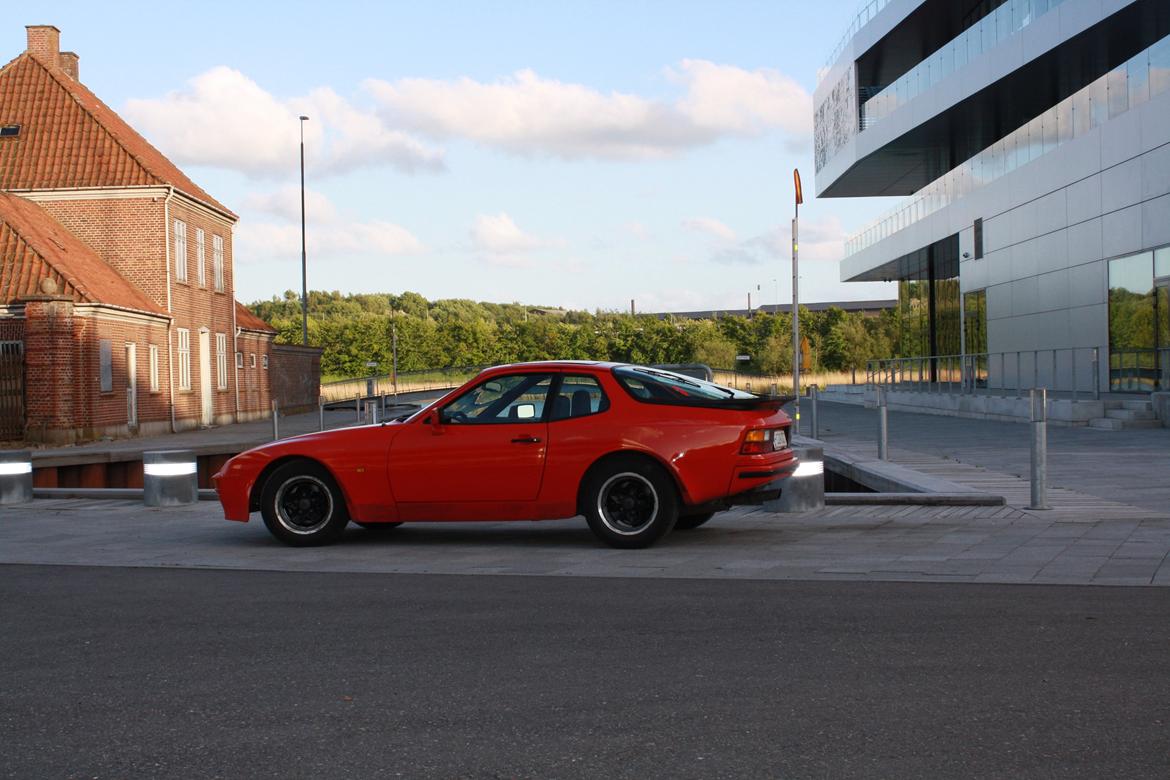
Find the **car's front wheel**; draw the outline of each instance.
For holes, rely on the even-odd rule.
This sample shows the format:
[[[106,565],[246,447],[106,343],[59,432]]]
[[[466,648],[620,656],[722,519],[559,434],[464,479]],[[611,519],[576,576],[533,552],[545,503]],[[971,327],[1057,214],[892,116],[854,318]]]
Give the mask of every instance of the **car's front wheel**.
[[[319,464],[306,460],[299,460],[286,463],[276,468],[265,483],[261,498],[261,511],[265,525],[275,538],[292,546],[311,546],[331,543],[340,536],[349,520],[343,495],[329,472]]]
[[[679,501],[673,482],[661,467],[643,458],[624,456],[611,459],[590,471],[584,482],[582,493],[583,512],[591,529],[601,540],[614,547],[628,549],[648,547],[669,532],[677,522]]]

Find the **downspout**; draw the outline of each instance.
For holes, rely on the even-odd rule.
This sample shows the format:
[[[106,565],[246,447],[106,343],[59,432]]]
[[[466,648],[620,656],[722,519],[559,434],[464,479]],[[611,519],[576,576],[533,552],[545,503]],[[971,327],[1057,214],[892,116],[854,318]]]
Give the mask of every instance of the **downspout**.
[[[236,317],[234,290],[234,225],[229,227],[232,250],[230,254],[232,267],[223,271],[225,275],[225,292],[227,288],[226,282],[227,270],[231,271],[230,277],[233,281],[230,295],[233,329],[233,353],[231,358],[233,367],[235,403],[235,422],[240,423],[239,367],[239,345],[238,341],[240,332]]]
[[[175,403],[173,334],[175,326],[175,319],[172,312],[171,285],[171,239],[170,232],[172,228],[169,213],[169,204],[174,192],[174,187],[170,186],[164,202],[164,235],[166,279],[166,307],[168,313],[171,317],[167,332],[168,342],[168,383],[170,399],[170,421],[172,434],[177,432]]]

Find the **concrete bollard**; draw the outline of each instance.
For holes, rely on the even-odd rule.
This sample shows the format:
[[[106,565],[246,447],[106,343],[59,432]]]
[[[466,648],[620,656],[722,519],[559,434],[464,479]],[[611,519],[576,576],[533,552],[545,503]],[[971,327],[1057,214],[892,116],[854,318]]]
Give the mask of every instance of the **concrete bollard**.
[[[1046,434],[1047,392],[1046,388],[1037,389],[1033,388],[1030,392],[1032,438],[1031,443],[1031,467],[1030,504],[1027,508],[1031,510],[1050,510],[1046,496],[1047,468],[1047,438]]]
[[[766,503],[764,507],[767,511],[782,513],[798,513],[822,509],[825,505],[823,448],[814,446],[794,446],[793,451],[800,462],[795,472],[780,482],[782,492],[780,498]]]
[[[143,472],[144,502],[146,506],[159,507],[183,505],[195,503],[198,499],[198,481],[196,457],[191,450],[170,450],[168,451],[148,451],[143,453]]]
[[[33,486],[31,456],[31,452],[27,450],[0,450],[0,505],[4,505],[24,503],[31,501],[33,497]]]

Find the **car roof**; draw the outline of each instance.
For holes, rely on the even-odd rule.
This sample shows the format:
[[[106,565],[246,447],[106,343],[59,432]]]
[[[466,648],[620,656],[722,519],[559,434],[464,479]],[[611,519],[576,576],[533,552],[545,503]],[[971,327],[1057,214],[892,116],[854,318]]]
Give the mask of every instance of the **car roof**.
[[[542,361],[520,362],[496,366],[486,369],[482,373],[493,373],[518,369],[524,369],[528,370],[535,369],[558,370],[588,368],[594,368],[604,370],[626,364],[614,362],[575,360],[556,360],[552,361]]]

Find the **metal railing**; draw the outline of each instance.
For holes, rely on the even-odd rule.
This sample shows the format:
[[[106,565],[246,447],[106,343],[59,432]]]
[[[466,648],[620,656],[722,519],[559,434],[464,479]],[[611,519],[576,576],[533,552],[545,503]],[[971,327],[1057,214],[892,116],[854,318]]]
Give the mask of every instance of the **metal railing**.
[[[890,0],[869,0],[862,4],[855,16],[829,57],[824,66],[818,74],[818,84],[839,58],[850,40],[890,2]]]
[[[406,372],[398,372],[397,376],[391,375],[375,375],[325,382],[321,386],[320,396],[327,402],[353,399],[356,395],[375,396],[443,389],[457,387],[478,374],[488,366],[457,366]]]
[[[884,386],[888,388],[921,392],[974,395],[979,394],[1023,397],[1030,388],[1046,387],[1053,392],[1070,394],[1072,399],[1099,399],[1101,391],[1100,357],[1103,350],[1097,347],[1073,348],[898,358],[870,361],[867,367],[867,384]]]
[[[1145,393],[1170,391],[1170,346],[1158,349],[1139,349],[1111,350],[1109,357],[1109,387],[1111,391],[1122,392],[1140,392]]]

